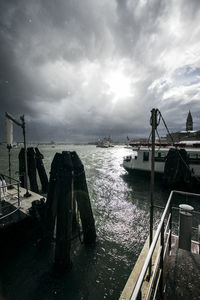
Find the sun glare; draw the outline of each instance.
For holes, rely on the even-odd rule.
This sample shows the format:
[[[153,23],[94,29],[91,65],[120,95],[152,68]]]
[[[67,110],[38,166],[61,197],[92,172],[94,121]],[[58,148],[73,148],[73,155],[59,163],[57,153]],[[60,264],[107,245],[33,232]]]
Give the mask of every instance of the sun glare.
[[[129,78],[125,76],[122,72],[118,71],[114,72],[110,72],[108,76],[106,77],[105,81],[108,86],[108,94],[110,94],[114,96],[114,101],[115,103],[118,99],[123,98],[129,97],[131,95],[130,80]]]

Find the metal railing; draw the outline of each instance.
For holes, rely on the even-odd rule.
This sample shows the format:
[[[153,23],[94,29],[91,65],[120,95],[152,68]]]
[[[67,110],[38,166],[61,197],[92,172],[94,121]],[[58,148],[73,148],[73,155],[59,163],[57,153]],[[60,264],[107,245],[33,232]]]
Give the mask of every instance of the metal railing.
[[[136,300],[142,298],[142,293],[141,289],[150,264],[158,242],[160,237],[160,245],[155,261],[154,268],[153,272],[150,277],[148,289],[146,299],[149,299],[152,293],[152,289],[154,286],[154,293],[153,298],[154,300],[159,289],[159,291],[162,296],[163,292],[163,288],[164,284],[163,279],[163,274],[164,262],[167,252],[171,250],[172,238],[172,198],[175,193],[180,195],[195,196],[200,197],[200,194],[190,193],[175,190],[171,192],[166,205],[159,224],[156,231],[152,242],[145,261],[134,289],[130,300]],[[165,226],[165,221],[167,217],[166,225]],[[167,216],[168,214],[168,219]]]
[[[3,218],[4,219],[13,214],[19,210],[21,206],[20,199],[20,182],[17,180],[6,175],[4,175],[1,177],[0,184],[0,222]],[[14,210],[8,212],[7,209],[7,208],[12,205],[15,209],[12,209]],[[5,182],[8,181],[9,183]]]

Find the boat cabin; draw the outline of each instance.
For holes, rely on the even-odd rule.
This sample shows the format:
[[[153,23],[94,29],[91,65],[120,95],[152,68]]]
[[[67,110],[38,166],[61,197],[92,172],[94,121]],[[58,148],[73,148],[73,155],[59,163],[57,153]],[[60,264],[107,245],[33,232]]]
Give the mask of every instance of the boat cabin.
[[[169,147],[160,147],[156,146],[155,151],[155,172],[158,173],[164,173],[164,170],[167,156],[170,149],[185,149],[187,154],[188,163],[190,168],[193,175],[200,177],[200,148],[194,147],[195,148],[189,147],[185,148]],[[123,161],[123,167],[128,171],[141,171],[150,172],[151,170],[151,156],[152,152],[150,147],[138,145],[133,147],[133,155],[125,157]]]

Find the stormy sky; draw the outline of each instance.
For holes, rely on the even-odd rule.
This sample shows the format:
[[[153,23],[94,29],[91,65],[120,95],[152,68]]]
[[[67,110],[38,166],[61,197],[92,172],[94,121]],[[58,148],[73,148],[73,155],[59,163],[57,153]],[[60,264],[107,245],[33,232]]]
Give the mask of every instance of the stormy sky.
[[[127,135],[132,138],[143,136],[149,136],[150,130],[149,120],[152,107],[160,109],[170,130],[175,131],[185,129],[185,122],[189,109],[193,115],[194,129],[200,129],[200,0],[83,0],[0,0],[0,124],[1,128],[0,139],[5,139],[4,127],[6,110],[18,118],[24,113],[26,121],[29,141],[49,141],[82,142],[93,141],[102,136],[109,135],[114,139],[126,139]],[[15,129],[15,139],[20,138],[20,129]]]

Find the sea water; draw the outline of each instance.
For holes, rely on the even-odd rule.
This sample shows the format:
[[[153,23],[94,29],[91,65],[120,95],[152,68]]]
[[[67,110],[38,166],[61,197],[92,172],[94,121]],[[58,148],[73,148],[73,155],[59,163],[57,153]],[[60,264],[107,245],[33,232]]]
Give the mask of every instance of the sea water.
[[[132,154],[132,150],[119,145],[112,148],[98,148],[93,145],[55,145],[38,146],[44,156],[43,160],[48,176],[52,160],[56,152],[69,151],[76,151],[84,165],[97,234],[97,241],[94,247],[86,247],[77,240],[71,246],[73,265],[71,271],[59,278],[55,278],[52,274],[53,261],[49,253],[42,255],[35,244],[27,245],[25,249],[20,251],[17,257],[13,258],[6,268],[0,272],[1,285],[0,290],[3,299],[56,299],[87,300],[118,299],[149,233],[150,184],[150,178],[146,176],[136,176],[128,175],[121,165],[124,156]],[[155,185],[155,204],[165,206],[169,193],[160,183]],[[0,172],[8,174],[8,154],[5,146],[0,146]],[[11,156],[12,176],[18,178],[18,154],[20,149],[11,149]],[[154,211],[154,228],[158,223],[162,211],[158,209]]]

